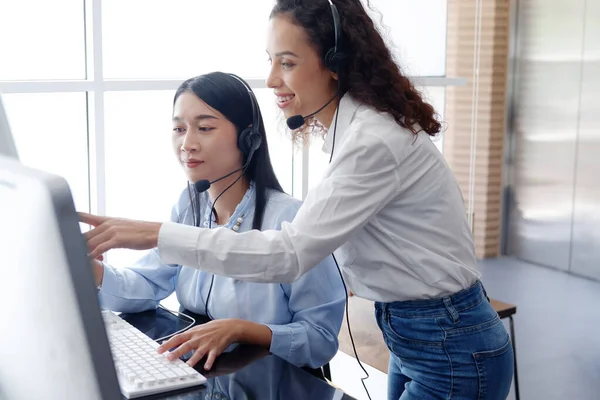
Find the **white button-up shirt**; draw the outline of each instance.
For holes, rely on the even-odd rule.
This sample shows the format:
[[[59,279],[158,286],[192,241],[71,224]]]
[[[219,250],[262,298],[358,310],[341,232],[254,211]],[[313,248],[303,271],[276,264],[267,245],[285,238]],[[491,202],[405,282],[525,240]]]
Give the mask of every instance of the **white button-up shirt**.
[[[333,158],[321,182],[310,191],[293,221],[283,223],[280,231],[252,231],[237,233],[227,229],[204,229],[167,222],[161,227],[158,243],[159,253],[164,262],[192,266],[215,274],[259,282],[288,282],[296,280],[334,251],[348,286],[356,295],[375,301],[388,302],[432,298],[454,293],[470,286],[480,278],[475,256],[473,241],[460,188],[443,157],[424,131],[416,135],[398,125],[389,114],[379,112],[358,102],[347,95],[340,100]],[[333,142],[332,127],[323,148],[330,152]]]

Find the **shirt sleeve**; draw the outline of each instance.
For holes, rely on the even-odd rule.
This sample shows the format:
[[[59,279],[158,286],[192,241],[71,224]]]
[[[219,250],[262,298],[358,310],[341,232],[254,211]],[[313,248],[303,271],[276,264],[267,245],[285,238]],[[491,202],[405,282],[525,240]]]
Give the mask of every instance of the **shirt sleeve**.
[[[379,212],[398,191],[397,161],[388,146],[378,137],[363,131],[346,140],[330,166],[323,180],[310,191],[294,220],[290,223],[284,222],[280,230],[251,231],[236,233],[226,229],[204,229],[166,222],[160,229],[158,243],[159,253],[164,262],[195,267],[211,273],[257,282],[292,282],[313,268],[344,243],[373,216]]]
[[[124,268],[117,268],[102,262],[104,269],[103,278],[100,290],[98,294],[99,303],[102,308],[118,312],[139,312],[157,308],[159,302],[174,292],[180,269],[179,265],[167,265],[159,258],[158,249],[154,248],[147,253],[132,266]],[[180,217],[177,204],[171,209],[171,221],[179,221]]]
[[[179,267],[166,265],[160,260],[157,250],[153,249],[144,256],[133,266],[125,268],[115,268],[103,262],[104,272],[101,288],[98,294],[100,307],[118,312],[138,312],[156,308],[161,300],[169,296],[175,289]]]

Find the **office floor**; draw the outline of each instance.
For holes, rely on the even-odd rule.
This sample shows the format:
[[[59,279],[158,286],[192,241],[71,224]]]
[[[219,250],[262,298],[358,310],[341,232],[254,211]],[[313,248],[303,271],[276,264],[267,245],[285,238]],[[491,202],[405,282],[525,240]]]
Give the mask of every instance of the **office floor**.
[[[521,399],[526,400],[587,400],[600,399],[600,283],[546,268],[533,265],[510,258],[501,258],[481,261],[484,284],[490,297],[517,305],[517,313],[514,318]],[[361,360],[382,371],[387,372],[388,354],[374,320],[372,303],[353,297],[349,303],[352,332]],[[340,351],[353,355],[345,323],[340,336]],[[512,392],[508,399],[514,398]]]

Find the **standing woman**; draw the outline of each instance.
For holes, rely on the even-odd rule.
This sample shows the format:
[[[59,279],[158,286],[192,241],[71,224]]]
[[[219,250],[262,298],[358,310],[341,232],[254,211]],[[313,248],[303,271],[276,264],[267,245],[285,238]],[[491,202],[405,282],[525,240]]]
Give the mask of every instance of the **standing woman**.
[[[433,108],[423,100],[407,77],[403,76],[360,0],[277,0],[271,14],[267,49],[272,65],[267,85],[274,89],[278,104],[288,119],[288,124],[299,137],[319,127],[327,127],[324,150],[331,153],[331,161],[322,181],[310,191],[292,223],[283,223],[280,231],[251,231],[238,233],[225,229],[203,229],[168,222],[161,224],[107,218],[86,234],[92,258],[112,248],[157,248],[164,263],[192,266],[211,273],[258,282],[290,282],[296,280],[334,251],[346,281],[355,295],[375,301],[375,315],[391,353],[389,372],[389,399],[506,399],[513,376],[513,353],[508,334],[487,299],[478,271],[472,238],[460,189],[442,155],[429,138],[441,131]]]

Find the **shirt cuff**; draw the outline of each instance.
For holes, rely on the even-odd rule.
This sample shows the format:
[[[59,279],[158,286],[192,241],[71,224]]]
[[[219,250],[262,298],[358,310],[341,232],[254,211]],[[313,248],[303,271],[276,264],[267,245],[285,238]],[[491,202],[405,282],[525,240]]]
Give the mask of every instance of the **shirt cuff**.
[[[120,275],[116,272],[114,268],[102,262],[104,269],[100,292],[110,295],[119,297],[120,293]]]
[[[291,356],[292,351],[293,335],[293,329],[286,325],[277,325],[265,324],[271,330],[272,334],[271,344],[269,350],[273,354],[279,357],[289,361]]]
[[[157,245],[159,256],[165,264],[170,264],[185,265],[193,268],[197,268],[197,246],[199,231],[197,227],[171,222],[164,222],[159,231],[158,241]]]

